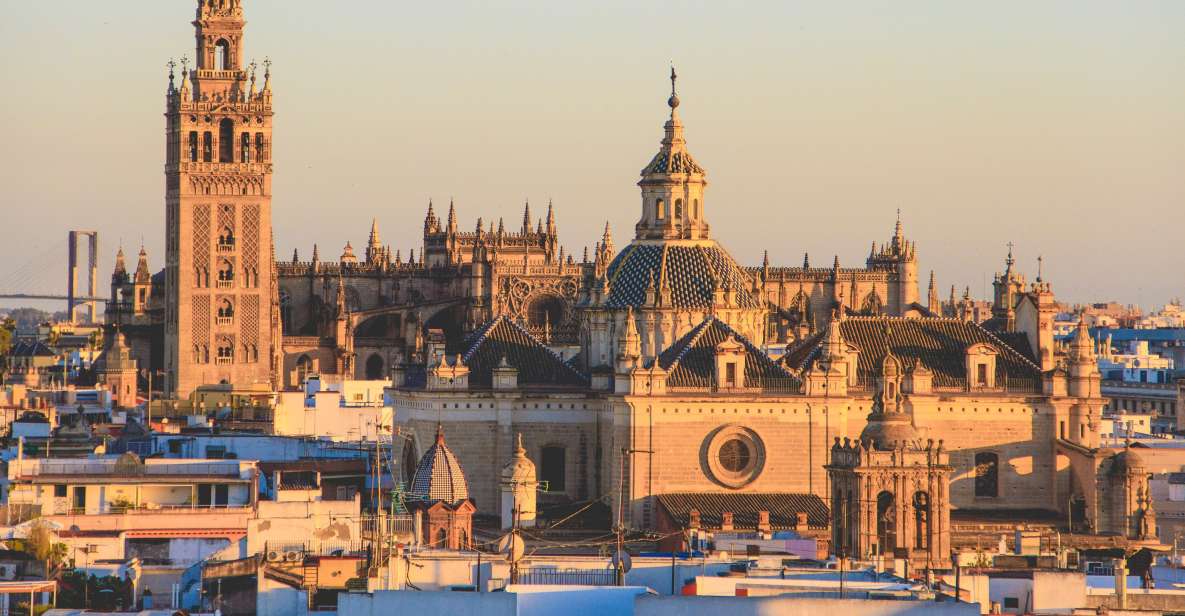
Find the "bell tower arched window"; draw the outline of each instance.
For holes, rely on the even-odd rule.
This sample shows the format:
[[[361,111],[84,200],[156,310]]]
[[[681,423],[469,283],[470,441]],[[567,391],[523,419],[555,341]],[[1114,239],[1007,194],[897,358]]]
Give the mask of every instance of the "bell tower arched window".
[[[198,162],[199,140],[198,131],[190,131],[188,138],[188,150],[189,148],[188,158],[190,162]]]
[[[202,157],[203,162],[212,162],[213,148],[212,133],[208,131],[203,132]]]
[[[240,137],[240,162],[247,163],[251,162],[250,150],[251,140],[251,133],[243,132]]]
[[[655,207],[656,215],[656,219],[660,220],[665,218],[666,214],[665,209],[665,202],[661,199],[657,199]]]
[[[217,70],[232,70],[232,66],[231,51],[229,42],[224,39],[220,39],[215,45],[215,66]]]
[[[677,221],[682,221],[683,217],[683,203],[682,199],[676,199],[674,207],[674,219]]]
[[[234,162],[234,128],[233,121],[228,118],[224,118],[219,123],[219,162],[224,163],[229,163]]]

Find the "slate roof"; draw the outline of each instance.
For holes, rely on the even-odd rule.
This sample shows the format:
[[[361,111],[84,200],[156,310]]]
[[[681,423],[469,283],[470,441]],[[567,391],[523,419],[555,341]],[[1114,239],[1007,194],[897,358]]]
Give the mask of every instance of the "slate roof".
[[[1010,389],[1039,390],[1041,386],[1041,369],[1030,358],[977,324],[949,318],[849,317],[840,322],[842,338],[858,349],[857,378],[860,385],[866,387],[874,386],[885,354],[887,330],[892,352],[908,367],[918,361],[933,372],[933,385],[937,388],[964,388],[967,382],[965,359],[966,350],[974,344],[983,343],[997,350],[996,382],[1004,384]],[[791,349],[783,358],[784,365],[798,373],[808,369],[818,354],[825,330]]]
[[[521,326],[505,316],[499,316],[478,330],[466,341],[462,361],[470,369],[469,382],[471,388],[492,388],[492,372],[504,359],[508,365],[518,370],[518,385],[555,386],[587,386],[589,379],[561,358]]]
[[[21,340],[13,343],[9,351],[9,355],[15,357],[54,357],[56,354],[50,347],[43,342],[38,340]]]
[[[463,471],[456,457],[446,445],[442,428],[438,427],[435,443],[424,453],[417,465],[408,495],[412,500],[427,501],[442,501],[450,505],[456,505],[469,498],[468,485]]]
[[[759,511],[768,511],[770,515],[770,525],[774,529],[795,527],[798,512],[808,513],[808,527],[823,528],[829,525],[829,511],[825,503],[817,495],[793,493],[669,493],[656,495],[659,504],[678,526],[686,527],[690,518],[690,512],[693,508],[699,512],[702,527],[719,528],[722,521],[722,514],[730,511],[733,515],[733,527],[740,529],[756,529]]]
[[[671,293],[671,307],[704,309],[713,305],[713,292],[716,287],[723,289],[729,285],[735,292],[737,305],[744,308],[760,308],[763,303],[749,292],[753,280],[718,243],[692,245],[672,243],[653,244],[633,243],[620,252],[611,263],[607,271],[610,291],[606,304],[610,307],[640,306],[645,302],[647,290],[653,278],[657,289],[667,283]]]
[[[668,388],[710,388],[714,385],[715,348],[731,336],[745,347],[746,353],[743,387],[785,391],[799,391],[800,381],[743,336],[715,317],[710,316],[660,354],[657,360],[660,368],[668,372]]]

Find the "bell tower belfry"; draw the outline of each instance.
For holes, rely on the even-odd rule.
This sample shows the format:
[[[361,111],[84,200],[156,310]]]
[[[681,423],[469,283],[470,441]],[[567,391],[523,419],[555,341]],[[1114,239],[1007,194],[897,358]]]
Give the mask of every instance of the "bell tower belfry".
[[[195,21],[196,67],[183,58],[179,86],[176,82],[171,61],[166,109],[166,281],[165,366],[168,392],[183,398],[199,385],[225,382],[236,385],[272,384],[279,341],[275,307],[276,294],[270,211],[272,106],[269,60],[264,62],[263,85],[257,90],[257,64],[243,65],[244,21],[242,0],[198,0]]]
[[[670,118],[664,125],[664,135],[660,150],[641,172],[642,179],[637,183],[641,189],[643,202],[642,216],[636,226],[636,239],[708,239],[710,229],[704,214],[704,190],[708,184],[705,171],[692,157],[686,147],[681,120],[678,113],[679,101],[676,91],[677,73],[672,65],[670,77],[672,90],[667,104],[671,109]]]

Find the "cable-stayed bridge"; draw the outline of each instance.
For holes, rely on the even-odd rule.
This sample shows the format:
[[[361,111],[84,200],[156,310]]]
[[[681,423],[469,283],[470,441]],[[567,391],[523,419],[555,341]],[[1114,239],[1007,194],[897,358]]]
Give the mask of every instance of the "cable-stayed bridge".
[[[65,241],[55,242],[28,257],[9,272],[0,272],[0,299],[57,300],[65,301],[70,320],[76,320],[78,307],[84,308],[86,322],[97,322],[97,304],[108,299],[98,295],[98,232],[86,230],[70,230]],[[54,272],[60,265],[60,257],[64,252],[66,256],[65,293],[55,280],[60,281],[60,270]],[[86,240],[86,272],[80,272],[80,259],[79,242]],[[80,283],[80,273],[85,276],[85,293]]]

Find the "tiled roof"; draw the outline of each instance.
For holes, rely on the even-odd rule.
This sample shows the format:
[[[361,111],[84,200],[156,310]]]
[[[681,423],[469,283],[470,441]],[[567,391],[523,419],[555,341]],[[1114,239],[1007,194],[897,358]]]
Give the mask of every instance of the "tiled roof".
[[[458,460],[445,443],[442,429],[438,428],[435,442],[424,454],[417,465],[409,494],[411,500],[428,501],[443,501],[450,505],[455,505],[469,498],[467,481]]]
[[[643,176],[656,173],[663,174],[672,173],[703,174],[704,170],[687,151],[673,150],[663,147],[641,172]]]
[[[607,272],[610,288],[607,306],[612,307],[640,306],[645,303],[647,291],[652,279],[659,290],[665,284],[669,286],[671,297],[671,307],[688,308],[707,308],[713,305],[713,292],[718,286],[721,290],[730,286],[736,294],[736,305],[745,308],[759,308],[763,304],[749,292],[752,282],[749,276],[722,247],[713,242],[708,244],[687,245],[670,243],[656,244],[633,243],[625,248],[611,263]]]
[[[822,499],[812,494],[786,493],[668,493],[656,495],[658,502],[677,525],[687,527],[692,509],[699,511],[701,524],[707,528],[719,528],[722,521],[722,513],[732,512],[734,528],[743,529],[756,529],[759,511],[769,511],[770,523],[774,529],[795,527],[798,513],[805,512],[808,516],[808,526],[816,528],[826,527],[829,523],[829,511]]]
[[[933,386],[940,388],[963,388],[967,381],[965,358],[966,351],[971,345],[983,343],[998,351],[996,366],[996,381],[1014,389],[1038,390],[1041,384],[1041,369],[1028,357],[978,325],[957,319],[939,318],[850,317],[840,321],[843,340],[859,349],[857,376],[859,385],[869,387],[875,384],[887,346],[907,367],[917,361],[933,372]],[[806,370],[818,355],[824,333],[820,333],[795,346],[783,358],[784,364],[794,371]],[[886,331],[889,339],[886,346]]]
[[[588,384],[588,379],[518,324],[504,316],[499,316],[477,331],[466,341],[462,361],[470,369],[469,382],[471,388],[492,388],[492,372],[504,359],[508,365],[518,370],[518,385],[575,386],[584,386]]]
[[[716,347],[730,336],[743,345],[746,351],[744,387],[784,391],[795,391],[799,389],[800,381],[789,373],[746,338],[715,317],[709,317],[661,353],[658,358],[659,367],[669,372],[667,383],[670,388],[712,388]]]
[[[52,357],[57,354],[48,346],[43,342],[38,340],[34,341],[25,340],[21,340],[16,342],[10,347],[9,354],[15,357]]]

